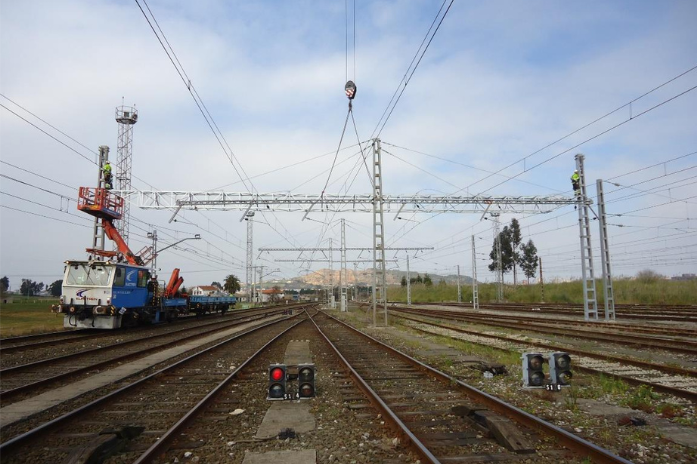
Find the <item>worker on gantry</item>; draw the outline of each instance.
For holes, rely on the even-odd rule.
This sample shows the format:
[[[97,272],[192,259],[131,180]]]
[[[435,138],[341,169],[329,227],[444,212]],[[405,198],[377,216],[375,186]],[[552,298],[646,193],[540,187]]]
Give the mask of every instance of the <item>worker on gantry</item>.
[[[102,169],[105,187],[108,191],[112,189],[112,168],[109,161],[107,159]]]
[[[579,197],[581,193],[580,186],[580,177],[578,172],[579,171],[575,169],[573,175],[571,176],[571,180],[573,189],[576,196]]]

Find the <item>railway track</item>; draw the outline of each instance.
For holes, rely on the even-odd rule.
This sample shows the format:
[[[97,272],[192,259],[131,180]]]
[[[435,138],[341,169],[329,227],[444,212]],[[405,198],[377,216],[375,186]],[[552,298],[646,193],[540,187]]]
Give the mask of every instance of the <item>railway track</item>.
[[[197,411],[205,400],[211,397],[216,389],[230,381],[251,358],[283,333],[302,321],[296,316],[249,329],[134,382],[18,436],[0,444],[0,453],[5,463],[100,463],[107,458],[115,463],[132,463],[143,451],[158,443],[166,432],[179,422],[190,410]],[[121,449],[127,441],[130,446],[126,451]]]
[[[274,309],[264,309],[240,314],[236,313],[234,317],[190,327],[180,328],[156,335],[149,333],[141,338],[125,341],[46,359],[6,368],[0,370],[0,405],[4,407],[29,395],[36,395],[49,389],[117,365],[125,361],[133,360],[170,347],[233,327],[242,323],[266,317],[271,314],[283,311],[286,307],[278,307]]]
[[[148,325],[131,328],[124,328],[116,330],[69,330],[7,338],[0,339],[0,354],[4,356],[20,352],[27,353],[34,350],[49,347],[65,346],[76,343],[80,344],[92,340],[106,339],[114,336],[123,338],[132,336],[136,337],[140,333],[156,330],[173,330],[182,325],[207,325],[206,318],[202,319],[196,316],[186,316],[167,324]],[[232,310],[228,312],[228,317],[236,317],[261,313],[274,310],[283,307],[277,306],[268,306],[242,310]],[[10,366],[15,358],[11,357],[3,357],[3,368]],[[289,308],[288,305],[282,308]]]
[[[402,438],[414,447],[423,461],[434,463],[466,463],[476,461],[494,461],[502,463],[516,463],[530,460],[559,463],[565,460],[578,461],[582,458],[607,463],[628,463],[624,459],[449,376],[410,357],[325,314],[314,319],[319,331],[344,362],[356,382],[387,419],[402,432]],[[489,438],[485,431],[495,431]]]
[[[543,334],[547,333],[590,340],[621,344],[637,347],[664,350],[677,353],[696,354],[696,342],[695,337],[690,338],[681,336],[652,336],[645,334],[635,334],[624,327],[625,331],[612,331],[608,329],[604,331],[578,328],[578,323],[574,321],[557,322],[548,319],[521,317],[506,315],[476,314],[452,311],[438,310],[424,310],[406,307],[390,306],[389,311],[415,314],[447,319],[462,322],[467,322],[512,329]]]
[[[688,305],[651,305],[615,304],[616,318],[635,320],[683,321],[696,322],[697,307]],[[584,310],[581,305],[571,304],[552,304],[532,303],[528,304],[514,303],[479,303],[480,310],[510,311],[539,314],[569,315],[578,317],[584,315]],[[421,303],[413,302],[413,305],[428,306],[446,306],[472,309],[472,304],[451,302],[435,303],[431,302]],[[603,319],[603,308],[599,306],[599,316]],[[399,305],[404,303],[394,302]]]
[[[646,385],[652,387],[654,391],[672,395],[696,402],[696,370],[687,369],[642,361],[626,357],[591,352],[541,339],[526,337],[515,337],[476,331],[401,315],[400,318],[417,323],[417,325],[409,325],[412,329],[432,335],[450,337],[489,347],[494,347],[518,354],[526,352],[543,352],[547,350],[562,351],[575,355],[574,366],[576,371],[607,376],[622,380],[631,385]],[[442,331],[435,331],[436,327]]]

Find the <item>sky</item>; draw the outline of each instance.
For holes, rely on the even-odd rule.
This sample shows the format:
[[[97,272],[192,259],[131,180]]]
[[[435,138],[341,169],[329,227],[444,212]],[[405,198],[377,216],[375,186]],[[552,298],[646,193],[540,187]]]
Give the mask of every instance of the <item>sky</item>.
[[[668,2],[632,0],[573,2],[533,1],[256,1],[0,0],[0,272],[16,290],[24,278],[50,283],[62,277],[64,260],[88,258],[84,249],[92,245],[92,218],[76,209],[77,187],[96,185],[98,146],[109,145],[112,164],[117,158],[116,106],[135,105],[140,116],[133,130],[132,186],[136,190],[211,191],[277,193],[320,194],[327,182],[326,193],[370,194],[372,186],[361,165],[358,145],[378,135],[382,142],[383,191],[386,195],[443,194],[510,196],[571,195],[570,179],[578,152],[584,154],[588,194],[596,209],[596,179],[604,180],[612,275],[631,276],[648,269],[669,277],[696,271],[696,1],[684,0]],[[165,280],[173,268],[180,268],[186,286],[221,282],[231,272],[245,281],[246,224],[238,211],[182,210],[171,224],[172,211],[143,210],[132,204],[129,243],[134,252],[152,243],[146,233],[157,229],[160,249],[200,233],[201,241],[187,240],[158,256],[159,276]],[[412,272],[473,275],[471,236],[475,237],[477,280],[493,282],[496,276],[487,270],[493,239],[492,222],[477,214],[410,214],[398,219],[386,212],[386,246],[435,248],[409,255]],[[347,247],[372,246],[372,214],[281,213],[266,211],[254,217],[254,264],[265,266],[266,279],[289,278],[327,268],[328,263],[294,264],[275,259],[327,258],[317,253],[258,253],[258,247],[315,247],[340,246],[340,218],[345,218]],[[546,280],[582,277],[578,216],[572,205],[544,214],[504,214],[501,223],[519,220],[524,241],[534,241]],[[190,82],[225,142],[220,144],[184,81]],[[595,275],[601,276],[598,222],[591,220]],[[348,79],[356,81],[357,93],[347,127],[348,103],[343,86]],[[405,252],[386,257],[399,259],[388,268],[406,270]],[[169,45],[176,55],[177,69],[164,49]],[[349,258],[370,259],[370,254],[347,253]],[[403,91],[394,107],[390,102],[396,91]]]

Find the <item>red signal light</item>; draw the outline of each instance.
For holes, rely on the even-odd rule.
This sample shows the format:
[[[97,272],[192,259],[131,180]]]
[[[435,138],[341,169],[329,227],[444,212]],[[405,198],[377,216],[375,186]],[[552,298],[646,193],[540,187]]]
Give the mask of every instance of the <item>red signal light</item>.
[[[280,381],[281,380],[285,377],[285,373],[283,369],[276,367],[278,368],[273,368],[271,371],[271,376],[272,380],[276,381]]]

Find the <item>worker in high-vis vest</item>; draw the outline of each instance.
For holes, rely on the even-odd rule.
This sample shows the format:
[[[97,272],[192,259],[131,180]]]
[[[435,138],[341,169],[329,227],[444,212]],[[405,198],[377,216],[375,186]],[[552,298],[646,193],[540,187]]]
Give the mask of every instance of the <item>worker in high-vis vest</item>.
[[[111,190],[112,188],[112,169],[109,161],[107,160],[104,165],[102,169],[105,186],[106,189]]]
[[[571,180],[573,188],[575,195],[579,196],[581,192],[579,181],[580,183],[580,178],[577,170],[576,169],[571,177]]]

